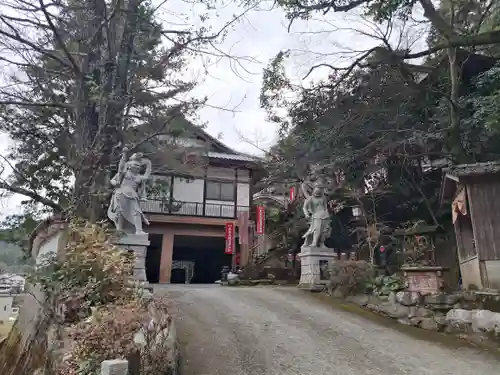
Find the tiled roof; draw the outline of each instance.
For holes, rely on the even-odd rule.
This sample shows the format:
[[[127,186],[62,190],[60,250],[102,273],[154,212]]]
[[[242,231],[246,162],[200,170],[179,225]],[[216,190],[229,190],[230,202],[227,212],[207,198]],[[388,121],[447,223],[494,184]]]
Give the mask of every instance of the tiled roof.
[[[257,162],[259,159],[256,157],[251,156],[242,154],[232,154],[216,152],[208,152],[208,157],[213,158],[221,159],[234,160],[252,162]]]
[[[457,165],[444,169],[445,173],[458,177],[472,176],[476,175],[493,174],[500,173],[500,162],[496,161],[489,162],[469,164],[463,164]]]

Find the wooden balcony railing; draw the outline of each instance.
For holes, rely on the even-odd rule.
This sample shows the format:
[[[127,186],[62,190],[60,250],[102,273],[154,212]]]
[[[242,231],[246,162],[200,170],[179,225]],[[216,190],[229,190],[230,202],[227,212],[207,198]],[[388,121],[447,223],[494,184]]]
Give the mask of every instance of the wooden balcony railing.
[[[227,203],[221,204],[197,202],[190,202],[174,201],[158,199],[149,199],[146,201],[141,202],[141,209],[146,213],[180,215],[188,216],[209,217],[236,218],[238,212],[250,210],[248,206],[239,206],[234,203]]]

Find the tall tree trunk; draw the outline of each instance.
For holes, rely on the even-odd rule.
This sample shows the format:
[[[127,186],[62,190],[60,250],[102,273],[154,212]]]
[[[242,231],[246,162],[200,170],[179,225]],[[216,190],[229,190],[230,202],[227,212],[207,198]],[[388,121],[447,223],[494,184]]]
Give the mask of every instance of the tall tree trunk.
[[[449,60],[450,80],[450,94],[449,98],[450,116],[450,125],[448,133],[448,143],[453,159],[460,164],[466,162],[467,156],[461,140],[460,117],[459,97],[460,91],[461,73],[457,61],[457,48],[449,48],[447,51]]]
[[[82,161],[81,170],[77,175],[75,187],[75,214],[94,222],[106,219],[106,207],[110,198],[109,183],[109,177],[114,159],[114,150],[116,145],[125,144],[123,115],[128,99],[128,82],[131,58],[134,51],[134,41],[138,20],[138,8],[141,0],[132,0],[128,2],[126,11],[119,11],[116,17],[119,21],[113,22],[116,28],[124,28],[120,36],[119,30],[111,30],[105,27],[106,10],[104,1],[100,0],[91,2],[88,8],[93,10],[94,15],[92,25],[89,29],[94,31],[93,48],[87,52],[91,57],[88,66],[89,72],[93,73],[96,82],[101,86],[102,90],[98,103],[92,105],[87,115],[84,134],[82,134],[83,143],[80,149],[86,154]],[[120,38],[118,43],[110,39],[111,37]],[[120,7],[121,1],[117,1],[115,5]]]

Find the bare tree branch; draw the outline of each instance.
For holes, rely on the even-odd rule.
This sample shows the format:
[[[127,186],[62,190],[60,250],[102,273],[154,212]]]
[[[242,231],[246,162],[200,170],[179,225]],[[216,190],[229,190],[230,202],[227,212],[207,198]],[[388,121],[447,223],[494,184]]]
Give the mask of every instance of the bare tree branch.
[[[64,212],[63,207],[57,203],[33,191],[20,187],[9,184],[4,181],[0,180],[0,189],[4,189],[14,193],[20,194],[27,197],[32,199],[35,201],[53,209],[57,212]]]

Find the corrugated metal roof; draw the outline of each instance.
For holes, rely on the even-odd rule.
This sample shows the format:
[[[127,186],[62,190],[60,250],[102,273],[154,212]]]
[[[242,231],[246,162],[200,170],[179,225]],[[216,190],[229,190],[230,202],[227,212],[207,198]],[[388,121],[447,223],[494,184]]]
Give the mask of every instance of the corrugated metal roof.
[[[255,162],[259,160],[258,158],[252,156],[240,154],[232,154],[216,152],[208,152],[208,157],[213,158],[242,161]]]

